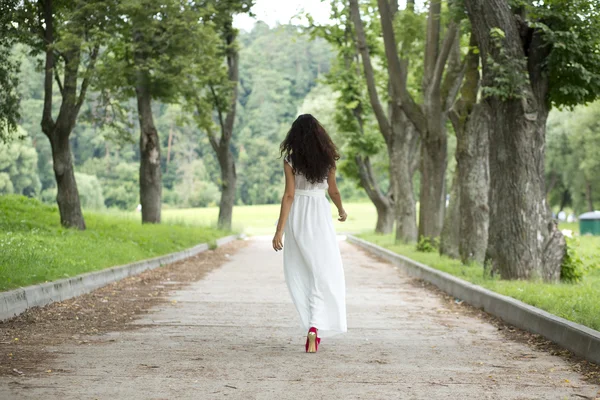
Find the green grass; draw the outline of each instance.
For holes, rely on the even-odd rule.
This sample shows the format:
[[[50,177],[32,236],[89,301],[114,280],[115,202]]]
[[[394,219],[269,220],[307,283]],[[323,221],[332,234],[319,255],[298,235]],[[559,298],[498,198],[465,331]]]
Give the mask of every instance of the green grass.
[[[17,196],[0,196],[0,291],[77,275],[82,273],[166,254],[188,248],[200,243],[210,242],[229,233],[214,228],[188,225],[184,226],[178,224],[142,225],[139,220],[139,216],[128,213],[98,213],[84,212],[87,230],[81,231],[60,227],[57,207],[45,205],[35,200]]]
[[[238,231],[242,231],[250,235],[261,235],[274,233],[280,209],[279,203],[274,205],[235,206],[233,213],[233,228]],[[334,223],[337,232],[352,232],[357,233],[374,230],[376,220],[376,211],[374,205],[370,203],[348,203],[343,205],[348,214],[348,219],[343,223],[337,221],[337,210],[333,204],[331,206],[332,214],[335,218]],[[172,221],[182,224],[190,224],[215,225],[218,217],[218,207],[209,207],[205,208],[181,209],[171,209],[163,210],[163,220]]]
[[[423,253],[415,251],[415,245],[394,244],[393,235],[379,235],[370,233],[359,235],[361,238],[439,270],[453,275],[501,294],[509,296],[569,320],[600,331],[600,237],[578,237],[579,245],[576,249],[581,256],[588,271],[580,283],[574,284],[549,284],[541,282],[511,281],[505,281],[484,276],[483,269],[480,265],[465,266],[459,261],[434,253]]]

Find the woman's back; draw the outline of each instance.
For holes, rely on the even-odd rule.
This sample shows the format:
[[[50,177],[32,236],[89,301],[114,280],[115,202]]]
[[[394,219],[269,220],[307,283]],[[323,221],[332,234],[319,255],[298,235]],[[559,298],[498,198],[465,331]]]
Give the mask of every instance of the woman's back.
[[[323,180],[324,181],[312,183],[307,180],[305,176],[300,173],[296,172],[295,175],[295,183],[294,187],[298,190],[327,190],[329,186],[328,184],[327,177]],[[287,156],[283,159],[293,167],[291,160]]]

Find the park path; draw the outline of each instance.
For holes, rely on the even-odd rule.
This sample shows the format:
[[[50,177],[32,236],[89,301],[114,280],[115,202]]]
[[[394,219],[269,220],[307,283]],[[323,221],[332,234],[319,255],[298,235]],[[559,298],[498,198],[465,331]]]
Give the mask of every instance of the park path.
[[[282,255],[270,249],[270,238],[258,237],[231,257],[230,261],[201,279],[173,293],[170,299],[133,323],[143,325],[138,329],[99,335],[93,345],[50,349],[60,355],[54,360],[56,372],[44,377],[22,377],[18,385],[11,384],[10,376],[0,378],[0,399],[222,399],[596,399],[600,388],[587,383],[563,359],[506,338],[492,324],[457,307],[449,307],[442,297],[416,283],[389,264],[375,259],[345,241],[341,242],[347,284],[348,334],[324,340],[317,354],[304,354],[304,333],[297,328],[297,317],[283,280]]]

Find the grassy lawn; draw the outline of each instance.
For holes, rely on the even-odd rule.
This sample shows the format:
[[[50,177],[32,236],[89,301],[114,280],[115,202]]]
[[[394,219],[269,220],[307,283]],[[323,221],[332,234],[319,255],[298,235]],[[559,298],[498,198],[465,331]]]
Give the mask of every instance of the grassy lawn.
[[[378,235],[369,233],[358,235],[364,239],[434,268],[448,273],[501,294],[512,297],[574,322],[596,329],[600,331],[600,237],[578,237],[579,245],[577,249],[587,268],[587,272],[582,281],[576,284],[547,284],[542,282],[504,281],[484,276],[482,267],[478,265],[464,266],[458,261],[435,253],[425,253],[417,252],[414,245],[394,244],[393,235]],[[565,228],[572,229],[577,232],[576,226]]]
[[[250,235],[272,235],[275,230],[280,208],[279,204],[272,205],[235,206],[233,213],[233,228],[238,231],[242,231]],[[336,217],[334,223],[337,233],[348,232],[358,233],[373,230],[376,222],[376,211],[373,205],[369,203],[348,203],[343,205],[348,214],[348,219],[343,223],[337,221],[337,209],[331,204],[332,216]],[[164,209],[162,214],[165,221],[171,221],[180,224],[199,224],[212,226],[216,225],[218,214],[218,207],[209,207],[205,208],[181,209]]]
[[[166,254],[188,248],[200,243],[211,242],[227,233],[213,228],[189,225],[183,226],[177,224],[141,225],[138,215],[119,213],[99,213],[84,212],[88,230],[82,231],[62,228],[59,223],[59,215],[56,207],[45,205],[35,200],[17,196],[0,196],[0,291],[77,275],[82,273]]]

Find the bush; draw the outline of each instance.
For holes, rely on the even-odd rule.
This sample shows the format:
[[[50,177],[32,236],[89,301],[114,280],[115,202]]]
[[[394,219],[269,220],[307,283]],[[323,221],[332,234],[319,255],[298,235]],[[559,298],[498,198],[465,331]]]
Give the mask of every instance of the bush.
[[[563,282],[572,283],[576,283],[580,281],[585,272],[584,264],[576,249],[579,245],[576,238],[572,238],[566,237],[566,244],[565,253],[561,267],[561,273],[560,278]]]
[[[437,252],[439,249],[439,238],[430,238],[432,237],[421,236],[417,244],[416,249],[417,251],[422,252],[428,253]]]

